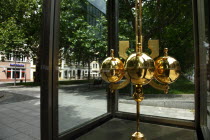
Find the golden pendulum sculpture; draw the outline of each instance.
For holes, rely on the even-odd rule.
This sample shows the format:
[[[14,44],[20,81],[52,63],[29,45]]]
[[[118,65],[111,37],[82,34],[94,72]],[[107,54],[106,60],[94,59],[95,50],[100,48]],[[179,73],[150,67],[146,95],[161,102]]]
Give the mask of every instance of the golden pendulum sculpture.
[[[137,124],[137,128],[136,132],[131,135],[131,140],[143,140],[145,139],[144,135],[140,131],[140,103],[144,98],[143,89],[143,85],[147,84],[152,80],[154,76],[157,81],[165,85],[172,83],[179,77],[180,73],[180,69],[179,62],[175,58],[168,56],[168,49],[166,48],[164,49],[165,55],[162,57],[158,58],[155,62],[150,56],[142,52],[143,45],[142,28],[142,0],[135,0],[135,17],[136,25],[135,23],[136,41],[136,52],[130,55],[127,59],[124,66],[123,62],[118,58],[114,57],[114,50],[111,50],[111,56],[105,59],[102,64],[100,72],[103,80],[110,83],[110,87],[111,91],[125,87],[130,82],[135,85],[135,91],[133,97],[136,102]],[[127,80],[124,82],[117,84],[115,83],[121,80],[125,76]]]
[[[136,100],[137,118],[137,130],[132,136],[131,140],[142,140],[144,139],[144,135],[140,132],[140,125],[139,127],[140,121],[140,103],[144,98],[143,90],[142,86],[148,84],[151,80],[153,77],[155,69],[154,65],[154,61],[151,57],[146,54],[142,52],[143,43],[142,30],[142,0],[137,0],[135,1],[136,25],[136,53],[131,54],[128,58],[126,62],[125,69],[125,77],[130,80],[134,85],[135,83],[135,91],[133,95],[135,102]]]
[[[102,63],[101,67],[101,71],[100,71],[102,79],[106,81],[106,82],[113,83],[120,81],[123,78],[124,74],[124,65],[122,61],[118,58],[115,58],[114,55],[114,51],[112,48],[110,53],[111,55],[111,56],[105,59]]]
[[[174,58],[170,56],[168,56],[168,48],[164,48],[164,56],[162,57],[157,58],[155,62],[155,72],[154,76],[157,81],[163,84],[170,84],[176,81],[180,75],[181,71],[181,69],[178,61]]]

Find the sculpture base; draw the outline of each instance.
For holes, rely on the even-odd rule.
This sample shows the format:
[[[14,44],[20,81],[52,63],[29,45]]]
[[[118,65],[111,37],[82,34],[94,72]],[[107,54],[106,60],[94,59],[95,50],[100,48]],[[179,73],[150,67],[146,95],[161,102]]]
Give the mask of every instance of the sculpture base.
[[[131,140],[145,140],[144,135],[143,134],[139,132],[134,132],[136,133],[132,134]]]

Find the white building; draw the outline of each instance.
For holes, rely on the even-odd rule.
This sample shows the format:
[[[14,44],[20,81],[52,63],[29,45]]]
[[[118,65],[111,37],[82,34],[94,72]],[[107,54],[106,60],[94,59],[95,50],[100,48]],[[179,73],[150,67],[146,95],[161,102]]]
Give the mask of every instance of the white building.
[[[75,63],[70,66],[66,65],[66,64],[65,60],[62,60],[61,65],[59,69],[59,80],[76,79],[74,80],[83,79],[87,79],[88,75],[88,67],[87,65],[83,66],[77,63]],[[95,78],[100,77],[100,67],[98,62],[96,61],[92,61],[90,64],[90,76],[91,78]]]

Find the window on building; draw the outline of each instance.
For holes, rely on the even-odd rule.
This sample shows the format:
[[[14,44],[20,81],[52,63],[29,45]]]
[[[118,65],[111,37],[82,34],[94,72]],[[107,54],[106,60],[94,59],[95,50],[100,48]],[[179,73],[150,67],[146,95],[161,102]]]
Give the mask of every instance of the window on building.
[[[72,74],[71,70],[70,69],[69,74],[71,78]]]
[[[33,65],[36,65],[37,63],[37,62],[36,58],[33,58]]]
[[[21,74],[22,72],[21,77],[21,78],[25,78],[26,72],[25,74],[25,69],[22,69]]]
[[[16,61],[14,60],[21,62],[26,62],[26,58],[25,55],[21,54],[15,54],[13,59],[12,62],[13,60]]]
[[[24,62],[25,62],[25,56],[21,55],[20,56],[19,61]]]
[[[13,68],[12,71],[12,78],[20,78],[20,69],[16,68],[17,69]]]
[[[66,70],[64,73],[64,78],[67,78],[68,71]]]
[[[8,53],[7,56],[7,60],[12,61],[13,61],[12,53]]]
[[[33,72],[33,77],[35,80],[36,74],[36,72]]]
[[[11,79],[11,68],[8,68],[7,71],[7,79]]]

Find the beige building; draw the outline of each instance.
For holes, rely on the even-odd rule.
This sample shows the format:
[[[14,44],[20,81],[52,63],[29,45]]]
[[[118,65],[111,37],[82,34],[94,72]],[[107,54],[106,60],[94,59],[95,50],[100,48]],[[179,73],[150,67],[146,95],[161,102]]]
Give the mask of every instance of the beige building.
[[[30,81],[31,78],[30,73],[31,65],[29,61],[28,63],[28,58],[26,57],[21,56],[21,57],[16,59],[16,62],[15,59],[12,53],[7,56],[6,56],[1,53],[0,56],[0,81],[14,81],[15,78],[15,76],[17,81],[23,80]]]
[[[29,58],[22,56],[20,58],[16,58],[16,60],[15,62],[15,58],[12,57],[14,56],[12,53],[7,56],[5,56],[2,52],[0,55],[0,82],[7,81],[14,81],[16,74],[16,80],[18,81],[22,80],[25,81],[33,81],[34,79],[34,75],[36,70],[36,66],[33,60]],[[87,65],[85,66],[83,66],[77,63],[72,63],[71,66],[66,65],[66,64],[65,60],[62,60],[59,69],[59,80],[74,80],[87,79],[88,75],[88,69]],[[90,77],[92,78],[96,78],[100,77],[100,67],[98,62],[96,61],[92,61],[90,64]]]

